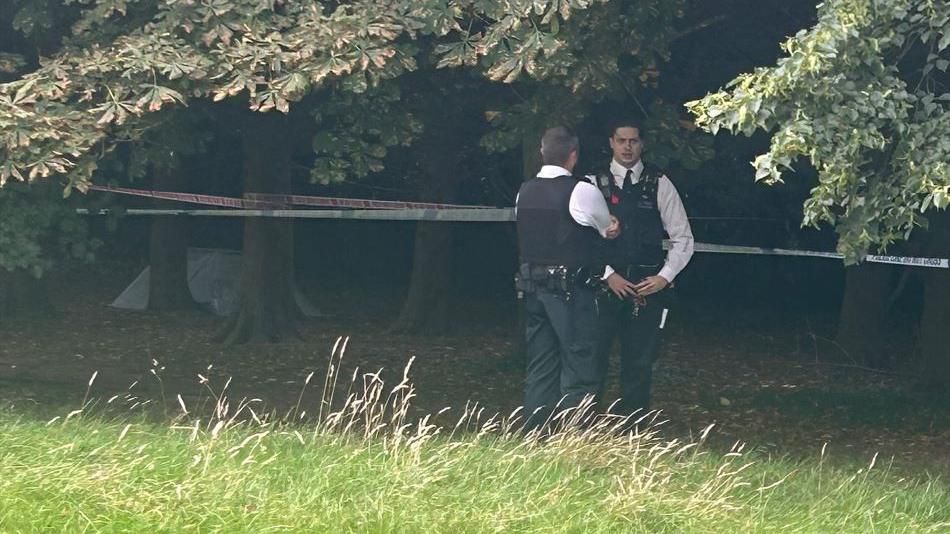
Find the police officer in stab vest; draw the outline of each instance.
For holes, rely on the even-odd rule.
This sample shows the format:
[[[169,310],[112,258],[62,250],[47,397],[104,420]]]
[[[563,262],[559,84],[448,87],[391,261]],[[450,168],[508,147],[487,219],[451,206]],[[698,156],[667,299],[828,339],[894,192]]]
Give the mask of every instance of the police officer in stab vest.
[[[601,374],[605,380],[609,353],[615,338],[619,336],[621,349],[621,390],[620,415],[649,411],[653,369],[670,305],[671,291],[668,287],[689,261],[694,251],[694,240],[683,204],[672,182],[657,169],[645,166],[641,159],[643,146],[642,129],[636,121],[622,120],[615,123],[609,140],[613,158],[607,171],[597,176],[597,183],[608,203],[611,213],[620,220],[622,233],[618,239],[605,244],[605,277],[609,290],[598,299],[599,325],[597,351]],[[664,252],[662,242],[667,234],[672,245],[668,253]],[[599,390],[602,397],[604,388],[603,384]]]
[[[594,287],[601,282],[604,264],[597,262],[600,240],[618,237],[619,222],[611,216],[603,196],[595,186],[571,175],[578,158],[578,138],[565,127],[556,127],[546,131],[542,139],[541,152],[543,165],[537,177],[522,183],[516,203],[521,266],[516,281],[517,289],[525,296],[527,368],[524,405],[527,431],[539,428],[552,417],[555,408],[561,410],[578,406],[585,397],[595,397],[602,383],[595,355],[597,322]]]

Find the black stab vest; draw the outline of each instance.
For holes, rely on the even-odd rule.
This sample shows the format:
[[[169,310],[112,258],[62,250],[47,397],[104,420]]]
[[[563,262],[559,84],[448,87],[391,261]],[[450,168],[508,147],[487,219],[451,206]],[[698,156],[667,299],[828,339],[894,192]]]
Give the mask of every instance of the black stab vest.
[[[590,267],[597,256],[597,243],[600,237],[595,229],[578,224],[571,215],[569,209],[570,198],[579,181],[570,175],[553,178],[533,178],[524,182],[520,189],[517,204],[517,225],[521,262],[533,265],[561,265],[569,267]]]
[[[607,263],[618,268],[625,265],[662,265],[666,257],[661,244],[666,236],[658,205],[658,184],[663,172],[651,167],[644,167],[639,180],[635,185],[625,184],[622,189],[616,186],[612,173],[597,175],[598,187],[604,195],[612,215],[616,216],[621,222],[621,235],[616,239],[604,242],[602,256]]]

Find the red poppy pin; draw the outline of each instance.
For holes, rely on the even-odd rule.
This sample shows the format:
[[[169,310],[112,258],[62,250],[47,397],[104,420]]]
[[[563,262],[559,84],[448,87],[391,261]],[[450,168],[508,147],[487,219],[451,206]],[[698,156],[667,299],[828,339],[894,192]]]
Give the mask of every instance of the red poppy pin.
[[[620,199],[618,195],[616,194],[612,194],[610,198],[610,203],[613,205],[617,205],[620,203]]]

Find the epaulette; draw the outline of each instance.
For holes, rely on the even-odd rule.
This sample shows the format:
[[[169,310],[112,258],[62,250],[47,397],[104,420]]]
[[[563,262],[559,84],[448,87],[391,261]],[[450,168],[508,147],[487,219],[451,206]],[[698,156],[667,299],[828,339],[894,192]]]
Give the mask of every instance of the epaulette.
[[[665,174],[660,168],[652,165],[645,165],[640,180],[649,183],[658,183],[660,178]]]
[[[656,194],[658,187],[659,180],[665,173],[660,168],[650,165],[645,165],[643,172],[641,174],[640,181],[645,189],[650,192]]]
[[[610,199],[612,192],[612,186],[613,176],[609,173],[600,172],[596,176],[590,175],[594,181],[594,185],[600,190],[606,199]]]

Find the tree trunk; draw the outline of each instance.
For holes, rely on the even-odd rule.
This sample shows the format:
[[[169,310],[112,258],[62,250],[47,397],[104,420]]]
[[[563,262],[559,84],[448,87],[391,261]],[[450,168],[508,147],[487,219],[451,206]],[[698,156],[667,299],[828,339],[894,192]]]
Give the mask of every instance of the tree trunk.
[[[48,294],[46,279],[42,278],[37,279],[25,271],[19,270],[12,272],[0,269],[0,322],[6,322],[17,318],[28,317],[34,317],[51,312],[52,308]]]
[[[148,309],[158,311],[171,311],[193,308],[195,304],[188,287],[187,270],[187,222],[185,218],[177,216],[157,216],[150,219],[149,260],[150,264]],[[157,167],[153,167],[153,189],[162,190],[179,191],[184,181],[176,170]]]
[[[408,295],[399,315],[391,327],[391,331],[418,333],[437,333],[446,332],[450,323],[449,307],[453,296],[452,275],[453,223],[420,221],[417,226],[414,248],[413,264]],[[449,202],[455,200],[464,175],[461,168],[459,155],[463,140],[458,129],[435,127],[418,143],[417,150],[419,164],[426,178],[423,197],[424,201]],[[443,124],[450,127],[458,122],[447,120]]]
[[[846,268],[845,292],[840,313],[836,342],[853,360],[878,369],[886,364],[886,352],[883,348],[885,333],[888,289],[892,269],[885,265],[867,263]]]
[[[390,329],[394,331],[417,333],[439,333],[446,332],[450,323],[449,318],[449,306],[452,296],[452,271],[453,259],[452,252],[453,240],[451,224],[440,222],[419,222],[416,231],[412,271],[409,292],[399,315]]]
[[[947,331],[950,321],[950,272],[944,269],[928,268],[924,274],[924,301],[920,326],[920,343],[924,366],[924,386],[936,388],[950,386],[950,336]],[[923,249],[925,255],[931,257],[947,257],[947,252],[950,248],[950,213],[934,213],[930,218],[931,222],[927,242]]]
[[[238,309],[218,338],[229,344],[251,342],[278,342],[290,335],[298,336],[295,323],[301,313],[294,299],[293,276],[293,232],[292,220],[267,217],[246,217],[245,222]],[[272,193],[288,193],[291,189],[290,167],[292,150],[287,138],[287,119],[276,112],[249,117],[242,131],[244,191],[249,192]]]

